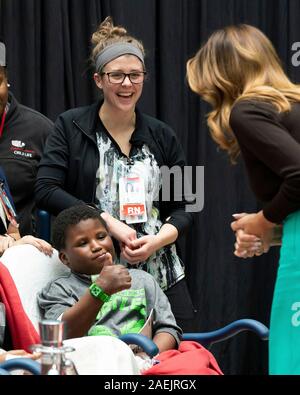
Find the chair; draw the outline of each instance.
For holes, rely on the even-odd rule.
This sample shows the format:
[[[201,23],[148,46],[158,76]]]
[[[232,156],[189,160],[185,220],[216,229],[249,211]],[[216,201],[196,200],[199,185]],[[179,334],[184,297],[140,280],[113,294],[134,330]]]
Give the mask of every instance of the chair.
[[[25,312],[31,321],[35,329],[38,330],[38,323],[41,318],[41,314],[37,304],[36,295],[48,282],[55,278],[68,272],[68,268],[61,264],[56,250],[51,258],[43,254],[31,245],[24,244],[7,249],[1,258],[1,262],[8,270],[15,283],[17,289]],[[212,344],[229,338],[242,331],[248,330],[252,331],[258,335],[260,339],[264,340],[268,339],[269,332],[267,327],[258,321],[250,319],[241,319],[215,331],[203,333],[187,333],[183,335],[183,340],[193,340],[201,343],[204,347],[208,347]],[[128,344],[137,344],[151,357],[155,356],[158,351],[157,346],[149,339],[141,335],[135,334],[128,334],[120,337],[121,340]],[[45,212],[39,214],[39,225],[42,232],[39,237],[50,235],[49,215]],[[0,374],[3,374],[14,366],[14,369],[21,367],[18,361],[12,360],[0,365]],[[32,371],[35,375],[37,371]],[[16,362],[17,366],[12,362]],[[10,364],[5,363],[10,361]]]
[[[41,319],[41,315],[36,298],[37,293],[51,280],[69,272],[69,269],[60,262],[57,251],[55,249],[52,257],[44,255],[33,246],[28,244],[24,244],[7,249],[0,259],[0,260],[8,269],[17,289],[25,312],[31,321],[36,330],[38,330],[38,323]]]
[[[51,236],[51,217],[49,213],[47,211],[43,210],[37,210],[36,215],[36,221],[37,233],[38,237],[47,241],[50,242]]]
[[[6,361],[0,364],[0,375],[9,375],[11,370],[12,371],[18,369],[24,370],[33,374],[34,375],[40,375],[41,373],[41,367],[40,363],[37,362],[27,358],[15,358]]]
[[[260,322],[256,320],[250,319],[241,319],[233,322],[221,328],[214,331],[207,332],[201,333],[186,333],[182,335],[182,340],[187,341],[195,341],[199,343],[203,346],[209,349],[212,344],[223,341],[230,338],[243,331],[251,331],[255,333],[261,340],[268,340],[269,334],[269,329],[265,325]],[[158,351],[154,343],[146,343],[147,340],[144,340],[145,336],[143,338],[139,338],[143,335],[127,334],[122,336],[119,338],[128,344],[138,344],[152,357],[156,355]]]
[[[261,340],[268,340],[269,332],[268,328],[263,324],[256,320],[250,319],[242,319],[233,322],[224,327],[214,331],[203,333],[187,333],[183,335],[183,340],[192,340],[196,341],[200,343],[205,347],[209,348],[213,344],[222,341],[231,337],[243,331],[251,331],[257,334]],[[48,212],[44,210],[37,210],[37,225],[39,236],[47,241],[50,241],[51,227],[51,218]],[[126,335],[121,338],[126,342],[129,342],[133,340],[131,337],[133,335]],[[156,351],[154,348],[150,352],[151,348],[148,344],[150,354]]]

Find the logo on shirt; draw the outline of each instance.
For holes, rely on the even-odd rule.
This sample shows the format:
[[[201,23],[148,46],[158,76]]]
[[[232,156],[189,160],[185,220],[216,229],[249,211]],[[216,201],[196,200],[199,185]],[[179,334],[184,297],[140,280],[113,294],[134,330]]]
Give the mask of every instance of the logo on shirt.
[[[10,150],[12,151],[14,155],[19,156],[21,156],[27,158],[33,158],[35,155],[35,151],[31,150],[27,150],[25,149],[26,143],[20,140],[12,140],[11,142],[11,146]]]
[[[125,290],[112,295],[109,301],[103,304],[96,318],[96,324],[90,328],[88,335],[93,336],[108,335],[112,336],[121,335],[129,333],[139,333],[142,329],[146,321],[146,314],[147,316],[146,307],[147,305],[145,291],[144,289],[128,289],[130,290]],[[119,333],[117,333],[109,326],[109,322],[112,316],[116,317],[116,322],[118,322],[117,329]]]
[[[20,148],[24,148],[26,144],[24,142],[17,140],[12,140],[11,143],[13,147]]]

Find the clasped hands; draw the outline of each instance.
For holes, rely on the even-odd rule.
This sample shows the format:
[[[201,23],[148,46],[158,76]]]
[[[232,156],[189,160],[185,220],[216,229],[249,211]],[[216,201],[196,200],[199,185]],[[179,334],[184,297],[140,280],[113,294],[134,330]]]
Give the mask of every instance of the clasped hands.
[[[271,246],[277,245],[281,244],[281,232],[282,228],[281,225],[277,225],[267,220],[264,216],[262,211],[252,214],[242,213],[233,215],[235,221],[231,223],[231,227],[236,236],[235,249],[234,254],[238,257],[243,258],[247,258],[255,256],[259,256],[268,251]]]
[[[126,224],[118,220],[107,213],[102,213],[102,217],[106,222],[108,226],[110,232],[113,237],[119,241],[121,248],[121,256],[130,264],[137,264],[144,261],[150,257],[154,252],[161,248],[161,242],[160,238],[156,235],[148,235],[137,238],[137,234],[135,230]]]
[[[144,261],[150,257],[157,249],[159,249],[158,239],[156,235],[147,235],[136,239],[130,240],[126,243],[121,242],[121,254],[124,259],[131,264],[137,264]]]

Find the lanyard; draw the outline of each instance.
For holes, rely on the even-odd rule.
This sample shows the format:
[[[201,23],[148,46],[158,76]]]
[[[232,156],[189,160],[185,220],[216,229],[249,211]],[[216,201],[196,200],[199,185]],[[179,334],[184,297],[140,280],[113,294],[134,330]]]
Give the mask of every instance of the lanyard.
[[[4,182],[0,180],[0,203],[2,207],[6,217],[11,224],[15,226],[17,226],[16,213],[13,206],[12,206],[11,202],[6,193],[5,189]]]
[[[6,114],[7,113],[5,109],[4,112],[2,116],[0,127],[0,138],[2,137],[4,126],[6,115]]]

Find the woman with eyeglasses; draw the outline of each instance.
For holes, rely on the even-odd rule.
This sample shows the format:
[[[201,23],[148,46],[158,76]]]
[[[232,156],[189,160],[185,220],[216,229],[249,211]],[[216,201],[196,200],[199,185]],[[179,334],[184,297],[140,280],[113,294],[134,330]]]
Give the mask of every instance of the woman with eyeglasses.
[[[92,37],[93,48],[91,58],[95,67],[94,80],[103,97],[98,102],[86,107],[73,109],[59,116],[54,131],[49,138],[39,168],[35,191],[38,206],[56,215],[64,209],[82,202],[95,205],[102,211],[102,216],[107,223],[111,233],[120,242],[121,250],[120,261],[126,265],[133,265],[152,274],[166,293],[178,323],[186,331],[194,331],[194,310],[186,284],[183,264],[176,251],[175,240],[192,224],[193,218],[192,214],[186,211],[184,198],[175,200],[171,183],[171,198],[164,202],[161,197],[162,181],[161,166],[183,168],[185,164],[183,151],[172,129],[166,124],[139,111],[136,105],[142,93],[145,76],[144,48],[141,42],[129,35],[123,27],[114,26],[111,18],[107,17],[100,25]]]

